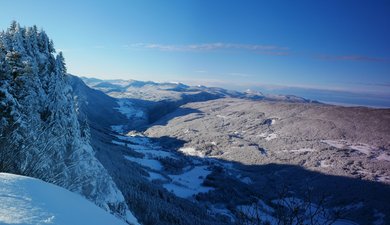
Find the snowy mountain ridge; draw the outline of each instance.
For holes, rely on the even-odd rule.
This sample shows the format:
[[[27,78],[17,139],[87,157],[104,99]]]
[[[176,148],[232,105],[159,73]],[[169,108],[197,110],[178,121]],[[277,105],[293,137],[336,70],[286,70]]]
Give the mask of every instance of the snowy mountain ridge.
[[[160,83],[151,81],[123,80],[119,79],[109,80],[103,80],[95,78],[91,78],[81,77],[82,80],[89,86],[95,89],[100,90],[113,97],[122,98],[131,98],[157,101],[166,100],[171,101],[184,100],[190,98],[192,102],[196,98],[200,98],[204,101],[204,98],[213,99],[226,97],[256,100],[281,101],[292,102],[303,102],[305,103],[318,102],[292,95],[266,95],[259,91],[249,90],[242,92],[216,87],[208,87],[200,85],[196,86],[191,86],[178,82],[164,82]]]

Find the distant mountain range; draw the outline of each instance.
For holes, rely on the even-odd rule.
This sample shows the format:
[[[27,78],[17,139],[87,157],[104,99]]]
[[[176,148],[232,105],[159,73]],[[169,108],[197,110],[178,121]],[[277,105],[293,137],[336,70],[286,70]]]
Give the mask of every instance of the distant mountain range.
[[[318,102],[292,95],[265,95],[261,92],[248,90],[244,92],[235,91],[217,87],[195,86],[191,86],[175,82],[169,82],[159,83],[151,81],[121,80],[122,79],[108,80],[104,80],[93,78],[80,77],[85,84],[94,89],[99,90],[114,98],[124,99],[123,101],[127,101],[126,99],[130,99],[132,104],[144,111],[148,118],[133,118],[133,124],[137,125],[131,127],[134,129],[140,129],[140,125],[153,123],[166,114],[173,111],[182,105],[191,102],[197,102],[223,98],[234,98],[261,101],[273,101],[297,103],[303,103],[322,104]]]
[[[197,95],[200,99],[202,95],[209,99],[225,97],[255,100],[282,101],[290,102],[313,103],[319,103],[319,102],[292,95],[266,95],[258,91],[254,91],[248,90],[244,92],[235,91],[217,87],[195,86],[189,86],[181,83],[171,82],[158,83],[151,81],[123,80],[119,79],[111,80],[103,80],[92,78],[81,77],[82,80],[89,86],[95,89],[100,90],[111,96],[119,98],[131,98],[157,101],[166,100],[176,101],[174,100],[184,99],[192,95]]]

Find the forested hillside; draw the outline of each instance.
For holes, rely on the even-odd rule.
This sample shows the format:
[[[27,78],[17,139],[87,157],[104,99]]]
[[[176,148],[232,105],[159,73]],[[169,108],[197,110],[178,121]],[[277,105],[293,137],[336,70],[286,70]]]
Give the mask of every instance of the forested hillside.
[[[89,143],[89,126],[85,123],[79,123],[77,116],[78,109],[73,96],[71,87],[69,84],[62,52],[56,53],[53,43],[44,31],[35,27],[21,27],[17,22],[13,22],[6,31],[0,32],[0,171],[39,178],[43,180],[63,187],[74,192],[80,193],[101,207],[125,218],[128,211],[122,195],[104,168],[94,155],[94,151]]]

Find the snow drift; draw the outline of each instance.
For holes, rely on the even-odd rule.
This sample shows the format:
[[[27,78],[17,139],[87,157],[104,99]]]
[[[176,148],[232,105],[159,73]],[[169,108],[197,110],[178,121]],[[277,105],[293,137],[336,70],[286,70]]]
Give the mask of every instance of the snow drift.
[[[23,176],[5,173],[0,173],[0,224],[62,224],[83,225],[87,224],[102,225],[124,225],[125,223],[120,219],[103,210],[79,195],[52,184],[47,183],[37,179]],[[138,223],[134,218],[132,223]]]

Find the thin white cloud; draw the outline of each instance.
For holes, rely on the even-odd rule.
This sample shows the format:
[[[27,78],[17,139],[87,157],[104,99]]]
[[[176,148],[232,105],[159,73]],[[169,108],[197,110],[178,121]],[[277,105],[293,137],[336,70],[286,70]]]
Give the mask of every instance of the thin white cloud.
[[[250,44],[246,44],[224,43],[219,42],[215,43],[194,44],[186,45],[171,45],[151,43],[138,43],[130,45],[129,47],[137,48],[141,48],[152,49],[162,51],[171,51],[192,52],[207,51],[228,50],[234,50],[249,51],[258,53],[262,54],[264,53],[268,54],[277,55],[287,54],[288,49],[290,48],[273,45],[262,45]]]
[[[384,88],[379,86],[370,87],[366,85],[358,86],[340,86],[330,85],[302,84],[285,84],[281,83],[277,84],[273,83],[268,83],[244,81],[241,82],[233,81],[226,79],[184,79],[179,81],[181,82],[193,85],[200,85],[222,87],[238,90],[243,90],[249,88],[258,88],[259,90],[276,91],[280,90],[297,89],[312,91],[337,92],[343,93],[360,94],[366,94],[372,96],[390,96],[390,92],[388,88]]]
[[[123,45],[123,48],[129,49],[130,48],[146,49],[162,51],[171,52],[202,52],[221,51],[226,50],[251,52],[257,54],[273,56],[282,56],[297,55],[296,52],[291,52],[289,47],[286,47],[275,45],[247,44],[229,43],[218,42],[214,43],[192,44],[185,45],[150,43],[138,43],[127,45]],[[390,59],[388,58],[367,56],[363,55],[328,55],[318,54],[313,56],[303,55],[304,57],[309,58],[314,58],[326,61],[348,61],[363,62],[361,61],[370,62],[378,62],[389,63]]]
[[[320,56],[315,56],[315,58],[328,61],[348,61],[367,62],[380,62],[389,63],[390,61],[390,59],[388,58],[374,57],[362,55],[318,55]]]

